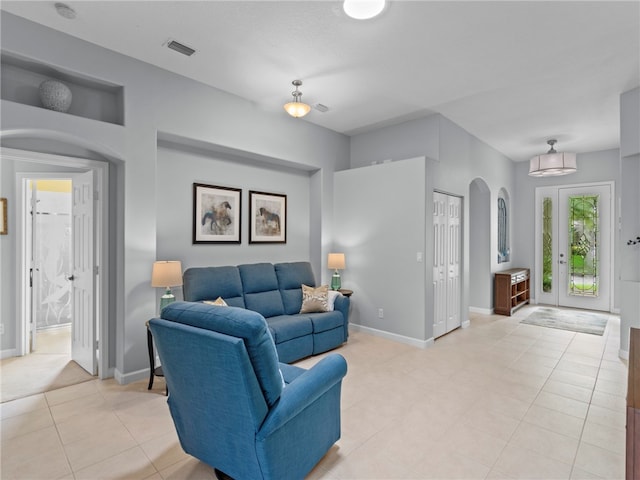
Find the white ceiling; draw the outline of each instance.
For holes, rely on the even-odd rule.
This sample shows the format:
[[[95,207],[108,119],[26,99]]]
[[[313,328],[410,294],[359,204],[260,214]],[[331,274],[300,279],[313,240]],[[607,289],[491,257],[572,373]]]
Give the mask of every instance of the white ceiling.
[[[281,106],[291,98],[292,79],[303,79],[303,100],[310,104],[321,103],[331,108],[326,114],[314,110],[302,120],[350,135],[438,112],[514,160],[523,161],[547,150],[546,139],[558,138],[557,150],[585,152],[619,147],[619,94],[640,85],[640,1],[589,1],[392,1],[382,15],[370,21],[358,21],[345,17],[339,1],[67,1],[78,15],[73,21],[58,15],[52,2],[2,0],[0,9],[246,98],[265,109],[285,113]],[[167,39],[174,39],[198,50],[191,58],[166,48]]]

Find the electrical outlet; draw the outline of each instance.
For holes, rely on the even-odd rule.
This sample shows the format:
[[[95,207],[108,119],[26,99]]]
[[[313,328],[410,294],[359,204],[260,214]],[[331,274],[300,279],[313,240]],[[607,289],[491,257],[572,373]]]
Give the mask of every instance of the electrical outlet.
[[[378,318],[382,319],[383,317],[384,319],[384,313],[383,308],[379,308],[378,311]]]
[[[418,262],[422,262],[423,258],[423,256],[422,252],[417,252],[416,257],[416,261]]]

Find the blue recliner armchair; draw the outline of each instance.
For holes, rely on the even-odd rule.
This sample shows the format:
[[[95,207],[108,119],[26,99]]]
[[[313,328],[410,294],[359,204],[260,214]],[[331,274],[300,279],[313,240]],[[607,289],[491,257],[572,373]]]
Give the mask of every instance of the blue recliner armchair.
[[[162,365],[169,392],[168,404],[182,447],[186,452],[236,480],[275,479],[280,480],[304,478],[340,437],[340,405],[341,383],[347,369],[346,362],[340,354],[330,354],[308,370],[279,363],[274,343],[265,320],[259,313],[235,307],[224,307],[188,302],[175,302],[163,309],[161,318],[151,319],[149,323]]]

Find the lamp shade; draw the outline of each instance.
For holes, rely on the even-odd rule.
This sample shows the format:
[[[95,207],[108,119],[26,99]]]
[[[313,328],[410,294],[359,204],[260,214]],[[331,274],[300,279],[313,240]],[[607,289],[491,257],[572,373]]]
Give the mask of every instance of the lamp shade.
[[[302,117],[309,113],[311,109],[310,105],[300,102],[290,102],[285,104],[284,107],[288,114],[296,118]]]
[[[577,171],[576,154],[572,153],[555,152],[533,156],[530,161],[530,166],[529,175],[537,177],[566,175]]]
[[[179,286],[183,284],[181,262],[179,261],[155,261],[153,267],[151,285],[153,287],[160,287],[167,288],[175,286]]]
[[[345,269],[346,262],[345,261],[345,257],[344,253],[328,253],[328,268],[333,269],[340,270]]]

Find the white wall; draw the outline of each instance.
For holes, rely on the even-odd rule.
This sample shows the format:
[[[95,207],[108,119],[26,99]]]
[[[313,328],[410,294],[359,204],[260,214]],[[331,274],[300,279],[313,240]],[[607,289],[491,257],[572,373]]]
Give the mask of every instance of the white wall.
[[[491,267],[491,258],[497,249],[490,244],[491,234],[490,230],[491,222],[491,194],[485,182],[481,179],[474,179],[470,185],[469,226],[470,235],[469,246],[470,277],[469,304],[470,309],[483,313],[490,313],[493,307],[493,277]]]
[[[426,158],[425,192],[436,190],[463,197],[463,232],[461,321],[463,325],[468,324],[468,316],[470,288],[470,240],[473,233],[470,228],[469,188],[474,179],[482,179],[490,193],[489,206],[496,205],[499,190],[504,187],[512,200],[516,193],[513,180],[514,165],[511,160],[441,115],[432,116],[354,136],[351,142],[351,157],[352,167],[361,167],[388,159],[401,160],[407,156]],[[492,246],[488,269],[480,272],[474,272],[474,278],[479,278],[483,289],[490,292],[492,282],[491,273],[512,267],[509,262],[498,265],[495,251],[497,243],[497,209],[489,207],[489,220],[482,235],[489,237],[488,244]],[[402,332],[416,334],[425,324],[432,328],[432,318],[416,320],[414,316],[405,315],[401,321],[406,322],[416,321],[415,325],[403,325],[401,330],[390,323],[373,323],[379,328],[394,333]],[[433,307],[432,291],[429,286],[421,294],[424,298],[424,315],[432,315]],[[430,235],[425,234],[425,252],[431,252],[432,246]],[[426,210],[431,212],[432,199],[430,194],[425,198]],[[512,253],[519,248],[512,232]],[[432,332],[426,331],[424,336],[415,338],[422,340],[431,338]],[[368,240],[374,243],[380,242],[375,236]],[[372,168],[384,167],[389,164],[372,166]],[[416,251],[411,252],[414,260]],[[353,303],[357,300],[354,294]]]
[[[333,171],[348,168],[349,141],[347,137],[280,113],[270,113],[243,99],[3,12],[1,20],[2,52],[67,72],[124,87],[124,126],[79,117],[3,100],[1,117],[3,145],[8,138],[26,137],[38,140],[41,149],[53,148],[61,143],[81,147],[111,161],[117,186],[112,205],[121,223],[112,226],[115,230],[115,288],[110,297],[112,308],[110,318],[114,332],[109,350],[116,349],[111,361],[118,381],[127,382],[146,376],[148,367],[146,348],[145,323],[156,311],[156,293],[149,281],[151,265],[157,259],[158,197],[166,193],[158,190],[156,179],[158,167],[157,153],[158,137],[172,136],[213,150],[230,149],[254,160],[266,157],[314,171],[309,202],[318,202],[310,210],[311,237],[307,259],[319,270],[332,243]],[[2,285],[3,321],[14,322],[15,318],[4,318],[4,309],[15,302],[15,270]],[[1,266],[11,265],[11,240],[2,238]],[[6,335],[2,339],[2,349],[14,348],[13,339]],[[0,167],[4,184],[5,166],[3,161]]]
[[[427,163],[423,157],[342,171],[335,174],[335,222],[336,230],[335,251],[346,253],[346,268],[342,273],[342,287],[354,290],[350,320],[353,324],[407,338],[422,341],[432,337],[433,318],[425,316],[426,264],[425,257],[432,257],[425,252],[425,234],[427,226],[426,203],[426,175]],[[417,262],[417,252],[422,254],[423,261]],[[379,318],[378,309],[383,309],[383,318]],[[431,221],[431,210],[427,218]]]
[[[621,353],[622,357],[628,357],[629,341],[629,327],[640,328],[640,244],[628,245],[628,240],[635,240],[640,234],[640,87],[622,94],[620,100],[621,117],[620,164],[621,185],[618,194],[621,200],[621,227],[619,240],[620,280],[620,293],[619,297],[621,321],[620,342]]]

